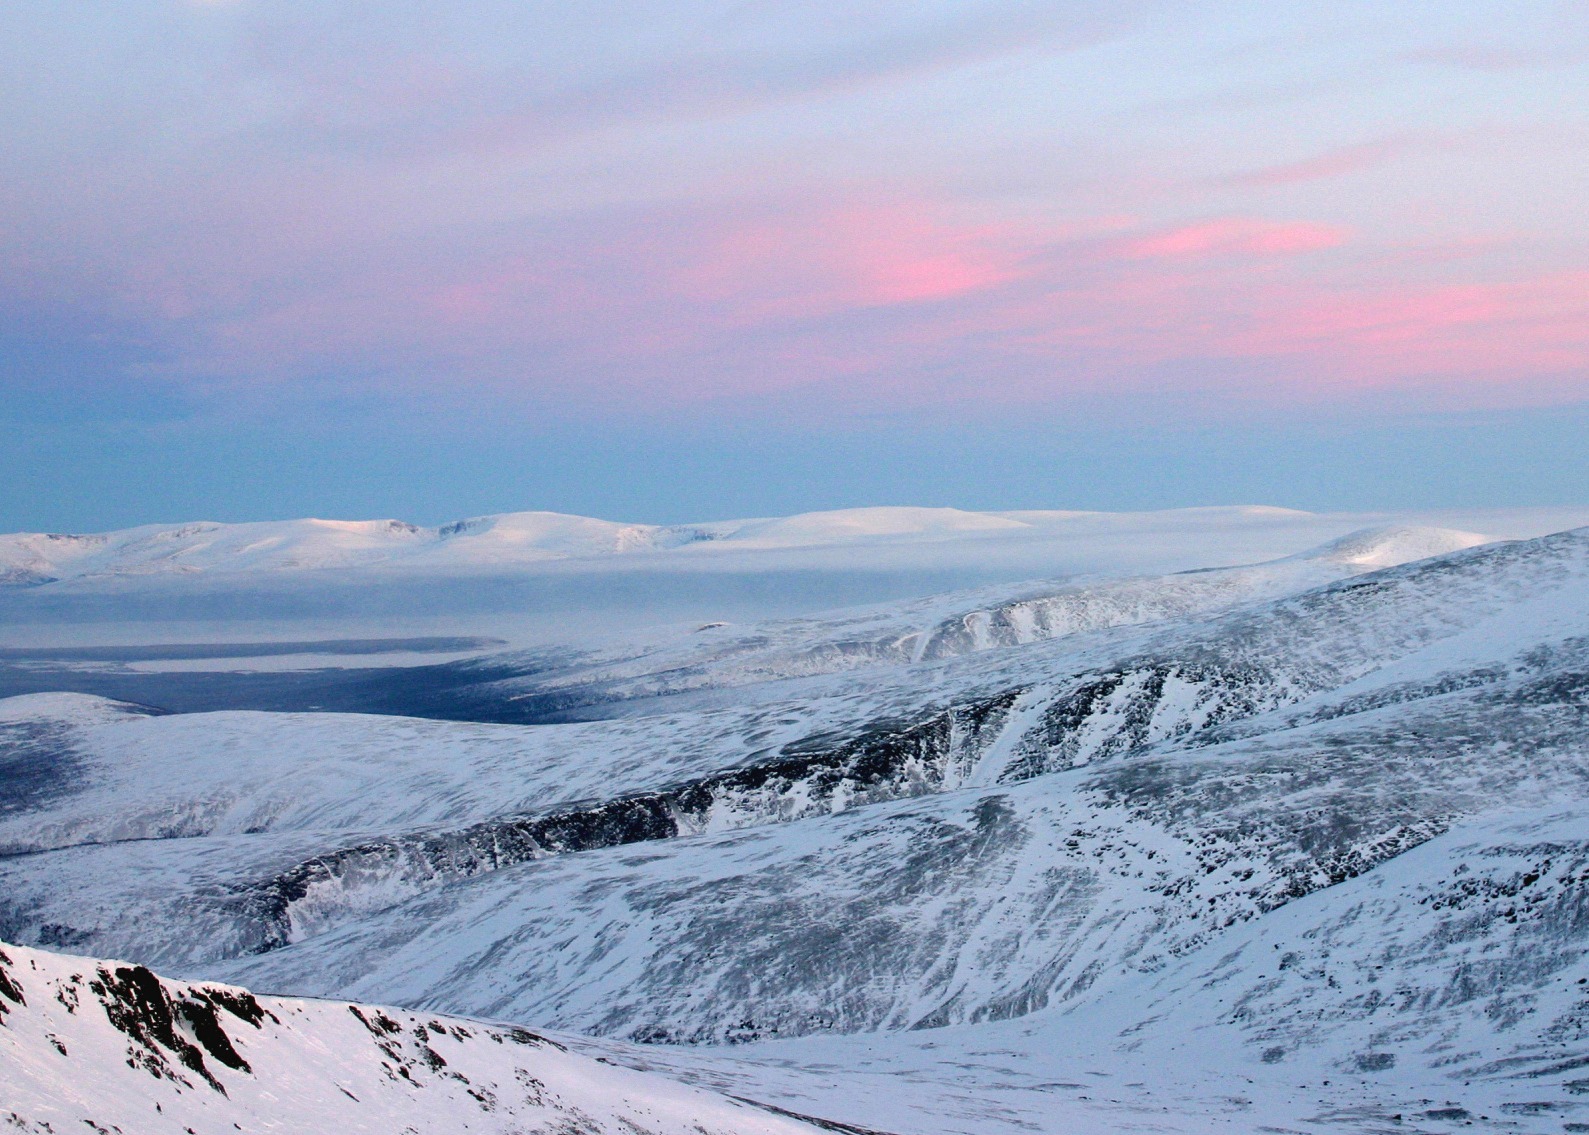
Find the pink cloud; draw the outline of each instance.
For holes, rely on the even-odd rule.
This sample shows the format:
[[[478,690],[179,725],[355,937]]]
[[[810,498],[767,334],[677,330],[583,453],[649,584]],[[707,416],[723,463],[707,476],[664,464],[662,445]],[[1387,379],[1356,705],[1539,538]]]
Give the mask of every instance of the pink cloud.
[[[887,204],[763,205],[597,216],[539,231],[499,232],[437,247],[391,245],[346,258],[346,274],[257,280],[224,309],[182,310],[188,372],[267,382],[319,374],[424,395],[462,388],[539,406],[637,412],[640,408],[785,399],[823,413],[966,402],[983,407],[1114,395],[1185,396],[1188,388],[1232,390],[1261,372],[1264,398],[1324,398],[1450,378],[1501,388],[1589,367],[1589,279],[1582,274],[1519,273],[1511,281],[1475,283],[1472,276],[1509,260],[1504,242],[1479,256],[1430,260],[1376,252],[1340,228],[1309,221],[1226,217],[1158,229],[1127,220],[970,219],[924,199]],[[153,318],[169,317],[171,291],[161,279],[146,288]],[[1335,247],[1341,256],[1311,260],[1306,254]]]
[[[1339,176],[1377,165],[1406,153],[1418,144],[1417,140],[1407,137],[1398,137],[1339,148],[1306,160],[1276,165],[1229,178],[1232,184],[1260,187],[1271,187],[1297,184]]]
[[[904,202],[888,206],[850,204],[826,209],[731,209],[638,217],[554,233],[522,234],[500,251],[480,246],[467,255],[431,255],[425,248],[385,249],[379,259],[357,258],[346,277],[286,282],[265,290],[266,300],[208,313],[206,343],[189,353],[191,369],[284,377],[297,371],[430,374],[433,382],[503,388],[540,382],[547,373],[578,374],[589,389],[622,390],[667,367],[675,394],[726,393],[748,387],[800,385],[814,375],[877,371],[918,348],[833,333],[832,322],[931,307],[943,329],[960,326],[940,309],[971,300],[1022,278],[1023,232],[1002,226],[956,223],[926,205]],[[730,363],[687,362],[726,354],[741,360]]]
[[[1401,377],[1439,373],[1464,376],[1487,375],[1508,382],[1526,375],[1589,367],[1589,273],[1549,273],[1508,282],[1377,289],[1354,293],[1294,295],[1275,307],[1262,322],[1228,337],[1223,344],[1234,353],[1273,356],[1317,355],[1335,360],[1334,374],[1354,386],[1383,384]]]
[[[946,300],[995,287],[1020,275],[1019,254],[1008,246],[1008,235],[989,225],[952,225],[918,204],[904,203],[887,207],[858,206],[730,219],[718,231],[707,234],[697,251],[666,281],[686,295],[734,308],[746,320],[805,318],[844,310]]]
[[[1306,222],[1281,222],[1244,218],[1224,218],[1185,226],[1128,241],[1121,246],[1121,253],[1129,259],[1193,259],[1211,257],[1285,257],[1337,247],[1347,240],[1348,231],[1339,227]]]

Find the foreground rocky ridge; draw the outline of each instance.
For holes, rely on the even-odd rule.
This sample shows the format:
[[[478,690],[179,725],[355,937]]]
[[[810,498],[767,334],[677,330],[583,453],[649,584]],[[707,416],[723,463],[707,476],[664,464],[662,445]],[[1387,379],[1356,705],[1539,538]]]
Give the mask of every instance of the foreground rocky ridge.
[[[338,1130],[363,1132],[556,1131],[622,1135],[793,1135],[819,1128],[788,1115],[598,1062],[523,1029],[358,1005],[258,998],[241,988],[167,981],[141,966],[54,955],[0,944],[0,1121],[7,1129],[43,1135],[87,1126],[94,1131]]]

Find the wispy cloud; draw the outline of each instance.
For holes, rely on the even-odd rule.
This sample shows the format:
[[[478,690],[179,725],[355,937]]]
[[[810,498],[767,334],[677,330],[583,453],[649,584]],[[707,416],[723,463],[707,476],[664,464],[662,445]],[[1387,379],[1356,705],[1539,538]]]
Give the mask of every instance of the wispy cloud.
[[[462,391],[548,412],[704,404],[749,406],[773,397],[797,400],[805,413],[922,411],[971,399],[981,406],[1038,402],[1138,388],[1199,360],[1202,387],[1219,387],[1217,360],[1226,360],[1234,389],[1265,372],[1267,397],[1343,395],[1431,377],[1516,386],[1589,367],[1589,278],[1580,273],[1519,273],[1494,283],[1388,281],[1362,266],[1322,275],[1310,265],[1319,252],[1352,259],[1357,236],[1339,225],[1234,216],[1159,227],[1116,217],[1060,224],[966,217],[940,200],[900,199],[809,204],[775,199],[740,207],[604,213],[532,229],[485,229],[467,242],[368,248],[342,270],[313,280],[264,279],[232,301],[175,311],[161,288],[149,292],[146,325],[171,348],[163,374],[239,386],[292,386],[309,378],[406,400]],[[1419,258],[1409,269],[1426,275],[1441,265]]]
[[[1131,259],[1193,259],[1224,256],[1259,257],[1292,256],[1336,247],[1344,243],[1350,234],[1342,227],[1306,222],[1283,222],[1237,217],[1204,221],[1129,240],[1121,244],[1121,252]]]
[[[1230,184],[1241,186],[1264,187],[1286,186],[1337,177],[1380,165],[1429,146],[1430,139],[1411,135],[1401,135],[1332,149],[1309,158],[1272,165],[1224,179]]]
[[[727,113],[926,77],[1014,53],[1072,50],[1120,35],[1154,2],[984,0],[943,8],[909,9],[870,0],[838,11],[823,5],[742,4],[730,10],[693,2],[664,9],[633,3],[607,15],[615,32],[503,2],[476,5],[456,21],[442,18],[432,5],[389,5],[379,24],[347,15],[263,20],[248,33],[260,74],[295,99],[296,109],[273,129],[282,141],[369,153],[537,144],[628,121],[661,121]],[[498,42],[482,41],[482,30],[527,46],[529,51],[501,53]]]
[[[1580,0],[1556,0],[1552,3],[1518,4],[1503,23],[1461,36],[1424,44],[1405,53],[1404,58],[1410,61],[1482,72],[1499,73],[1578,65],[1589,61],[1589,5]]]
[[[1578,206],[1577,120],[1559,106],[1560,76],[1471,77],[1404,63],[1431,42],[1487,42],[1481,20],[1386,13],[1353,33],[1270,34],[1295,13],[1235,5],[1235,25],[1155,3],[976,1],[969,4],[619,5],[600,10],[487,0],[467,10],[406,0],[329,3],[165,8],[157,37],[125,13],[95,7],[89,30],[0,10],[0,91],[20,107],[0,180],[0,315],[49,329],[43,340],[19,335],[4,391],[40,357],[57,386],[182,389],[225,403],[328,388],[401,406],[461,393],[550,413],[711,404],[727,414],[760,398],[881,413],[1068,400],[1081,392],[1264,389],[1309,397],[1454,376],[1500,388],[1584,386],[1589,234]],[[109,104],[127,108],[116,131],[83,126]],[[1349,174],[1395,164],[1368,189]]]

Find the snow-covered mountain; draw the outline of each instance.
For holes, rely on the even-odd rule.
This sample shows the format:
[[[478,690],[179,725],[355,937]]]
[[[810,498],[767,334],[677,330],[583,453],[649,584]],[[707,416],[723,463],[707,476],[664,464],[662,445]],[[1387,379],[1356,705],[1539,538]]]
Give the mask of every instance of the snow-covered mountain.
[[[966,654],[1206,613],[1292,593],[1362,573],[1484,543],[1484,536],[1459,530],[1396,526],[1361,530],[1300,553],[1260,564],[1075,584],[1032,582],[954,592],[907,603],[893,603],[742,627],[726,625],[632,637],[561,657],[543,650],[482,656],[453,665],[442,700],[456,702],[456,715],[488,720],[529,720],[625,712],[655,712],[664,698],[670,706],[723,703],[715,691],[731,688],[743,691],[735,700],[781,696],[780,681],[849,671],[934,662]]]
[[[776,680],[933,661],[981,650],[1209,611],[1484,542],[1479,534],[1452,529],[1394,526],[1358,530],[1302,552],[1249,566],[1195,570],[1174,575],[1096,579],[1089,583],[1033,581],[979,587],[916,599],[737,625],[724,622],[643,625],[585,633],[524,650],[482,650],[479,644],[505,644],[500,637],[344,640],[110,649],[96,668],[93,650],[0,651],[0,695],[40,690],[73,689],[186,710],[221,708],[322,709],[408,713],[468,720],[530,723],[626,712],[655,712],[663,698],[675,706],[721,702],[714,692],[733,688],[736,700],[776,696]],[[437,643],[467,652],[451,663],[411,654],[409,665],[431,664],[417,675],[370,664],[368,651]],[[305,671],[297,680],[259,677],[262,654],[272,672]],[[203,672],[182,685],[171,672],[191,674]],[[504,628],[490,621],[477,628],[496,634]]]
[[[527,1030],[361,1005],[259,997],[235,987],[167,981],[141,966],[68,957],[0,944],[0,1121],[10,1131],[39,1135],[88,1128],[99,1132],[314,1131],[443,1133],[552,1131],[621,1135],[796,1135],[820,1130],[794,1117],[604,1063]]]
[[[455,563],[493,563],[615,553],[685,542],[687,534],[645,525],[625,525],[552,513],[521,513],[462,521],[437,528],[424,528],[398,520],[344,521],[314,519],[234,524],[200,522],[169,526],[147,526],[101,534],[22,533],[0,537],[0,582],[33,586],[65,579],[147,574],[334,569],[425,560]]]
[[[1003,586],[747,626],[647,629],[571,652],[511,652],[433,668],[387,691],[433,708],[423,682],[447,684],[453,706],[497,706],[496,723],[348,713],[167,712],[80,693],[0,700],[0,936],[28,947],[67,948],[286,995],[348,999],[568,1031],[576,1047],[827,1120],[898,1132],[1334,1129],[1572,1130],[1589,1120],[1589,854],[1580,846],[1589,814],[1589,528],[1511,542],[1407,525],[1344,534],[1274,561],[1181,574]]]
[[[1056,586],[1268,562],[1297,555],[1364,529],[1439,529],[1513,540],[1589,524],[1589,508],[1463,510],[1428,513],[1316,514],[1281,508],[1241,506],[1126,513],[1057,511],[975,512],[941,508],[876,508],[676,525],[627,524],[541,512],[504,514],[426,528],[398,521],[321,521],[153,526],[95,535],[0,535],[0,695],[71,688],[140,700],[146,692],[80,682],[57,687],[29,677],[47,658],[23,657],[29,649],[160,647],[172,667],[196,669],[173,648],[232,643],[253,662],[238,666],[210,648],[203,669],[262,669],[260,644],[271,647],[271,669],[357,668],[371,646],[500,639],[512,648],[581,650],[633,643],[638,630],[763,622],[970,589]],[[289,708],[271,699],[212,700],[176,698],[183,709],[229,705]],[[272,644],[331,645],[296,657]],[[408,663],[424,666],[435,645],[409,652]],[[350,659],[332,640],[366,643]],[[454,655],[480,652],[462,643]]]
[[[523,512],[477,517],[429,528],[391,519],[358,521],[312,519],[227,524],[208,522],[145,526],[98,534],[24,533],[0,535],[0,585],[36,586],[66,581],[210,574],[269,573],[383,568],[421,572],[508,569],[557,561],[653,553],[691,566],[746,554],[795,555],[793,563],[817,563],[799,553],[844,557],[869,548],[892,564],[934,555],[923,548],[947,545],[949,558],[999,557],[1001,550],[1047,546],[1062,553],[1079,544],[1101,547],[1098,566],[1106,566],[1116,544],[1136,545],[1136,554],[1212,552],[1222,540],[1232,557],[1224,563],[1260,558],[1263,543],[1293,551],[1372,522],[1268,507],[1201,508],[1141,513],[1053,511],[973,512],[950,508],[875,507],[766,518],[669,525],[623,523],[548,512]],[[1501,535],[1518,535],[1563,518],[1519,513],[1473,515],[1478,520],[1500,521]]]
[[[550,560],[676,549],[705,542],[722,542],[738,550],[816,547],[905,538],[936,540],[991,534],[1030,533],[1099,515],[1082,513],[977,513],[948,508],[867,508],[775,518],[678,525],[627,524],[549,512],[522,512],[472,518],[429,528],[397,520],[345,521],[316,519],[229,524],[194,522],[171,526],[154,525],[98,534],[19,533],[0,537],[0,583],[35,585],[66,579],[177,573],[307,570],[376,566],[447,568],[524,564]],[[1284,510],[1223,510],[1234,516],[1284,514]]]

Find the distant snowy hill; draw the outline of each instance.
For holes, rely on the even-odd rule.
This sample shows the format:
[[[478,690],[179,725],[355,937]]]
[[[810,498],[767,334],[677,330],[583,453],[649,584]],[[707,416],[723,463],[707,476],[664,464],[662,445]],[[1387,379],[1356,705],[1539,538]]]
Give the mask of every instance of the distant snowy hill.
[[[1130,536],[1151,544],[1182,539],[1200,532],[1333,527],[1339,522],[1292,510],[1268,508],[1187,509],[1163,513],[1012,512],[982,513],[946,508],[881,507],[813,513],[789,517],[665,526],[621,523],[547,512],[527,512],[478,517],[428,529],[397,520],[343,521],[314,519],[232,524],[205,522],[143,527],[89,535],[22,533],[0,536],[0,584],[35,586],[58,581],[172,574],[321,571],[377,567],[423,570],[497,568],[559,560],[662,552],[694,558],[732,553],[971,541],[977,543],[1096,541]]]
[[[801,1135],[819,1128],[759,1107],[603,1063],[522,1029],[358,1005],[259,997],[234,987],[168,981],[139,966],[48,954],[0,943],[0,1123],[7,1131],[40,1135],[87,1129],[102,1132],[268,1131],[435,1135],[466,1131],[520,1135],[530,1131],[610,1135]]]
[[[576,1049],[829,1121],[910,1135],[1147,1131],[1577,1131],[1589,1127],[1589,528],[1488,542],[1473,529],[1395,523],[1339,532],[1274,559],[1182,572],[1005,584],[743,625],[643,627],[556,649],[510,650],[401,671],[293,678],[386,713],[170,711],[153,695],[172,674],[141,673],[149,698],[50,692],[0,700],[0,939],[133,961],[192,979],[558,1029]],[[907,533],[900,548],[924,555],[939,544]]]
[[[1044,581],[1048,586],[1256,564],[1296,555],[1363,530],[1399,529],[1469,533],[1468,540],[1526,538],[1589,523],[1589,509],[1466,510],[1437,513],[1315,514],[1280,508],[1241,506],[1126,513],[1059,511],[972,512],[946,508],[863,508],[792,516],[657,526],[533,512],[483,517],[428,528],[397,521],[302,520],[239,524],[194,523],[89,535],[21,534],[0,537],[0,694],[48,690],[8,666],[27,646],[70,647],[141,644],[463,638],[503,640],[511,646],[587,648],[632,637],[636,629],[728,622],[742,625],[961,590]],[[1424,549],[1397,548],[1379,565],[1358,561],[1353,569],[1383,566],[1450,548],[1438,542]],[[281,657],[275,669],[347,664],[334,651],[297,663]]]
[[[168,527],[148,526],[101,534],[81,535],[24,533],[0,537],[0,582],[28,585],[75,578],[173,573],[319,570],[412,563],[443,565],[495,564],[611,554],[668,547],[711,537],[707,531],[621,524],[553,513],[528,512],[467,520],[435,528],[423,528],[397,520],[341,521],[312,519],[241,524],[191,523]]]
[[[1246,566],[1078,583],[1040,581],[991,586],[747,625],[684,623],[571,637],[576,645],[545,645],[526,650],[485,650],[413,671],[390,667],[351,672],[320,669],[338,660],[329,655],[272,656],[278,674],[247,674],[259,661],[250,657],[204,661],[202,674],[168,673],[193,665],[173,646],[174,660],[91,670],[69,650],[63,658],[27,660],[0,678],[0,692],[71,689],[190,711],[221,708],[351,710],[521,724],[641,714],[784,697],[780,682],[938,662],[962,655],[1216,611],[1484,542],[1477,534],[1457,530],[1398,526],[1354,532],[1293,556]],[[278,672],[296,666],[305,672],[289,680]]]

